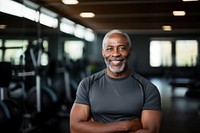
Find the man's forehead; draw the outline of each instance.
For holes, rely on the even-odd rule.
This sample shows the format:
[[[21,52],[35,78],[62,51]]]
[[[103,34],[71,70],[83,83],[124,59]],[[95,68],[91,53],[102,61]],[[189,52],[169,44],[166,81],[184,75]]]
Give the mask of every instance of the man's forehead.
[[[125,38],[127,37],[123,34],[119,33],[113,33],[109,35],[108,38]]]
[[[117,43],[121,44],[128,45],[128,41],[126,37],[124,35],[120,34],[116,35],[113,34],[111,35],[107,38],[107,40],[106,44],[111,44],[113,43],[116,44],[114,43],[119,44]]]

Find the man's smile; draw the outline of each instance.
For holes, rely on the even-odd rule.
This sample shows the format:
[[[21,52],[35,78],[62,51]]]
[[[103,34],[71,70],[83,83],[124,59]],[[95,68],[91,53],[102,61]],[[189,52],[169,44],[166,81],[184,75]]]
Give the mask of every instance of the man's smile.
[[[122,61],[116,60],[111,60],[110,62],[112,66],[118,66],[122,64]]]

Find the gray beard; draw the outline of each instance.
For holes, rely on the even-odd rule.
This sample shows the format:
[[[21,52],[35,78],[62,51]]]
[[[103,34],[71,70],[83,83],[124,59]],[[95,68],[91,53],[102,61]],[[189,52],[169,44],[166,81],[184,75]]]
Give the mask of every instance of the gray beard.
[[[125,67],[126,60],[122,61],[124,62],[122,66],[121,65],[120,69],[116,70],[115,71],[106,59],[104,59],[105,62],[107,67],[109,68],[111,72],[115,73],[119,73],[123,71]]]

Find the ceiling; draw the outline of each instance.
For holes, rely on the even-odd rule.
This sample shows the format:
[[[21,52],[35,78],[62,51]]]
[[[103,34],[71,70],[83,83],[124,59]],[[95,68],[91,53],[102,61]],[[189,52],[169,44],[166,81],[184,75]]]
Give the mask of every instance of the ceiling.
[[[126,31],[135,32],[151,32],[149,33],[156,32],[162,32],[162,25],[171,25],[174,30],[170,32],[180,32],[191,33],[200,32],[200,1],[188,2],[184,2],[180,0],[79,0],[79,4],[75,5],[66,5],[61,2],[61,0],[30,0],[45,7],[67,18],[92,29],[97,32],[105,32],[112,29],[121,29]],[[93,12],[96,16],[93,18],[80,18],[79,14],[86,11]],[[185,16],[173,16],[172,12],[175,10],[187,11]]]
[[[119,29],[124,30],[128,32],[140,33],[167,33],[163,31],[162,30],[162,25],[171,25],[173,29],[171,32],[166,32],[169,33],[200,33],[200,1],[190,2],[182,2],[182,0],[79,0],[79,4],[75,5],[66,5],[61,2],[61,0],[31,0],[31,1],[44,7],[54,12],[75,22],[84,26],[93,29],[96,33],[106,32],[112,29]],[[4,14],[0,12],[0,24],[4,24],[8,25],[8,31],[10,26],[12,31],[20,31],[22,26],[24,30],[33,29],[37,28],[37,25],[30,21]],[[79,16],[80,13],[87,11],[95,13],[95,18],[83,18]],[[172,12],[175,10],[182,10],[186,11],[186,16],[173,16]],[[14,0],[23,3],[24,0]]]

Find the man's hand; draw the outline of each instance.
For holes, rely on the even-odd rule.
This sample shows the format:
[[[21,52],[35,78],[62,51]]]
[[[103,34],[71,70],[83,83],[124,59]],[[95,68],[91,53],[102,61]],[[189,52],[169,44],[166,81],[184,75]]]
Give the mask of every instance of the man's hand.
[[[126,123],[127,128],[128,126],[128,131],[130,132],[134,132],[140,129],[142,129],[142,124],[140,119],[138,118],[137,118],[133,120],[129,120],[125,121]]]

